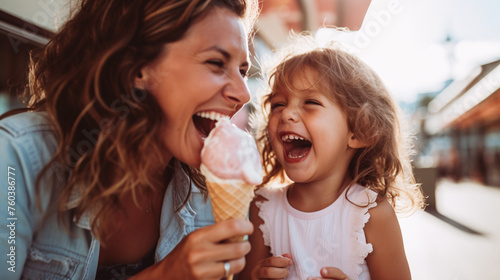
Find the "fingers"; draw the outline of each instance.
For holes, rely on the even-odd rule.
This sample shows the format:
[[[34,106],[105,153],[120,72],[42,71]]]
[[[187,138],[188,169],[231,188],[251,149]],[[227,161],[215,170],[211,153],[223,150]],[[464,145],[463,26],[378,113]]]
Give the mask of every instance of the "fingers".
[[[223,277],[227,277],[227,276],[228,275],[233,275],[238,273],[242,271],[244,268],[246,264],[244,257],[239,259],[229,261],[221,262],[220,268],[221,273],[220,276]],[[228,265],[229,271],[226,276],[226,268],[225,265],[226,263],[230,264]]]
[[[258,267],[254,272],[254,277],[258,279],[283,279],[288,276],[288,269],[284,268],[268,267]]]
[[[263,260],[260,263],[253,271],[253,278],[264,279],[282,279],[288,276],[288,267],[294,264],[290,258],[282,257],[271,257]]]
[[[253,226],[250,222],[243,220],[237,220],[233,219],[205,227],[197,230],[188,235],[185,239],[189,249],[187,260],[192,266],[197,268],[193,270],[198,275],[204,275],[208,277],[214,277],[219,279],[225,275],[224,263],[228,262],[230,270],[230,274],[235,274],[243,270],[245,263],[245,255],[249,253],[251,248],[250,243],[246,241],[230,243],[221,242],[232,237],[250,234],[253,232]]]
[[[322,280],[326,279],[345,280],[350,280],[346,274],[341,270],[339,268],[333,267],[323,267],[320,272],[322,277],[308,277],[307,280]]]
[[[205,253],[204,258],[219,261],[231,260],[235,259],[244,258],[245,255],[249,253],[251,249],[251,244],[247,241],[241,241],[243,242],[225,243],[214,244],[211,250],[206,250]]]
[[[196,276],[188,279],[201,279],[205,277],[207,279],[220,279],[226,275],[226,268],[230,269],[228,275],[233,275],[240,272],[244,269],[245,265],[245,260],[244,255],[234,258],[230,256],[220,257],[217,260],[209,255],[205,249],[203,252],[199,252],[190,259],[187,260],[187,261],[191,268],[191,274]],[[217,247],[209,251],[220,251],[220,247]],[[225,263],[228,263],[227,267],[225,267]],[[230,244],[222,244],[225,246]],[[220,255],[219,253],[216,254]]]
[[[341,270],[339,268],[333,267],[326,267],[321,269],[321,273],[322,277],[329,279],[348,280],[349,280],[348,276]]]
[[[240,236],[249,235],[253,233],[253,227],[252,223],[246,220],[235,219],[231,219],[225,221],[219,222],[201,229],[199,230],[204,232],[204,236],[205,240],[210,242],[217,243],[230,238]]]
[[[263,260],[260,265],[264,267],[275,267],[284,268],[292,265],[293,263],[291,259],[292,258],[280,257],[271,257]]]
[[[251,234],[253,230],[253,226],[250,222],[242,220],[231,220],[202,228],[192,232],[182,239],[180,243],[158,265],[162,271],[168,271],[172,275],[176,275],[183,279],[221,279],[226,273],[224,266],[224,262],[228,262],[230,275],[238,273],[243,270],[245,263],[245,256],[250,250],[250,244],[248,241],[231,243],[220,242],[231,237]]]
[[[229,275],[233,275],[239,272],[243,269],[245,264],[244,260],[239,260],[241,259],[237,260],[222,262],[222,270],[221,277],[226,277]]]

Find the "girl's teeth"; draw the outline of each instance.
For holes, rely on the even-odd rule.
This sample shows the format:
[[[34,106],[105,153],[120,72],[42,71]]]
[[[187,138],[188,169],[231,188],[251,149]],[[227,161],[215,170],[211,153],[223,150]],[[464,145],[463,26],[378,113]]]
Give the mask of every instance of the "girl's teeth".
[[[286,141],[299,140],[305,140],[305,138],[295,135],[290,135],[291,134],[287,135],[283,135],[282,137],[282,141]]]
[[[225,115],[215,112],[211,111],[213,112],[200,112],[196,114],[196,115],[200,117],[205,118],[216,121],[218,121],[222,119],[228,119],[230,118],[226,115]]]
[[[291,155],[291,152],[290,154],[289,152],[288,157],[294,159],[298,158],[302,158],[306,155],[305,154],[296,156]]]

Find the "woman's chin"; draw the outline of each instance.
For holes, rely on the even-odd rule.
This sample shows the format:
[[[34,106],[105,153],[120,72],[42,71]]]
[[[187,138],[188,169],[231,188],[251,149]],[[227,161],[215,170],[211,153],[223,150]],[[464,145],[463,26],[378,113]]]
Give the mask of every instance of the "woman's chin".
[[[189,151],[188,151],[182,155],[179,155],[178,160],[187,165],[194,168],[199,168],[201,164],[201,150],[202,146],[199,147],[195,148],[194,148]]]

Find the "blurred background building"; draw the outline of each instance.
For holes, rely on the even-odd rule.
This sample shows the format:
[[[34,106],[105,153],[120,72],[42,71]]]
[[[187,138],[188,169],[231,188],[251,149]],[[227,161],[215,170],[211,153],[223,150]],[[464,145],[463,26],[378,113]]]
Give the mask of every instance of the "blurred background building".
[[[409,121],[409,126],[417,137],[414,165],[416,177],[423,186],[429,204],[428,211],[400,220],[414,280],[471,279],[500,279],[500,220],[497,216],[500,211],[500,16],[500,0],[260,0],[261,14],[256,25],[256,34],[251,49],[253,53],[253,66],[249,86],[253,94],[260,89],[263,79],[258,67],[274,50],[287,45],[290,32],[310,31],[321,43],[333,40],[342,41],[377,71],[393,96],[397,99]],[[0,2],[0,114],[11,108],[22,106],[18,97],[26,85],[26,69],[29,59],[29,50],[45,45],[69,13],[67,0],[19,0]],[[244,128],[250,105],[239,115],[240,126]],[[324,27],[346,27],[352,32],[340,33]]]
[[[29,62],[29,52],[35,48],[42,46],[47,43],[49,39],[53,34],[55,28],[50,29],[32,20],[31,15],[35,15],[39,11],[36,7],[29,11],[24,9],[24,7],[34,7],[33,3],[15,3],[12,1],[5,1],[0,4],[0,114],[10,109],[23,106],[19,95],[22,94],[26,85],[27,73],[27,66]],[[54,22],[54,15],[49,21]]]

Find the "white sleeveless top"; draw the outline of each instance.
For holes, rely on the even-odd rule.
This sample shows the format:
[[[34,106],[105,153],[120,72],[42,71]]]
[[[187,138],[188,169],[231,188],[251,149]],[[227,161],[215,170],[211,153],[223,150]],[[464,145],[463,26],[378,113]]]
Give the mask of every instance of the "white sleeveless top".
[[[260,209],[259,215],[264,222],[260,227],[262,232],[265,245],[269,247],[273,256],[280,256],[286,253],[291,254],[294,264],[290,267],[288,279],[305,279],[311,276],[320,276],[320,268],[325,267],[338,267],[352,280],[369,280],[370,276],[365,259],[373,250],[372,244],[367,243],[363,229],[370,216],[368,210],[376,205],[376,193],[356,183],[349,189],[348,199],[361,207],[354,205],[345,198],[346,189],[335,202],[320,211],[312,212],[302,212],[295,209],[289,204],[286,196],[288,188],[271,188],[267,187],[259,189],[255,192],[268,200],[255,203]]]

